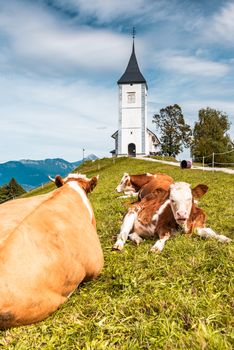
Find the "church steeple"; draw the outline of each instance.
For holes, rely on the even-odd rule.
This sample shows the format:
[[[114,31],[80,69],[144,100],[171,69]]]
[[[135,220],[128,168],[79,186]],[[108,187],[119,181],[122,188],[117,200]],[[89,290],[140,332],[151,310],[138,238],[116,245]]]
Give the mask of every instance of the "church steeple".
[[[143,83],[147,84],[146,81],[139,68],[135,53],[135,47],[134,42],[135,34],[135,30],[133,27],[133,40],[131,57],[130,58],[126,69],[124,73],[121,77],[117,82],[119,84],[126,84],[139,83]]]
[[[132,45],[132,52],[126,69],[124,73],[118,81],[118,97],[119,101],[118,120],[118,129],[112,136],[115,140],[115,148],[111,153],[116,156],[125,156],[134,157],[140,155],[154,154],[156,150],[157,145],[159,142],[156,135],[147,128],[147,83],[139,68],[135,53],[135,45],[134,41],[135,37],[135,29],[133,28],[132,36],[133,40]]]

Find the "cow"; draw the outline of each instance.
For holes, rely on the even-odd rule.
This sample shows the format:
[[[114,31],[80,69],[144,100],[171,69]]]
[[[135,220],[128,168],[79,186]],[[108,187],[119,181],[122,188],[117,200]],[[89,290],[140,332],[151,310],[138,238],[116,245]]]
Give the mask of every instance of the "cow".
[[[117,193],[124,192],[126,196],[121,197],[124,198],[135,195],[138,195],[138,199],[140,200],[146,196],[154,191],[155,189],[160,188],[167,190],[173,182],[173,178],[166,174],[156,173],[155,174],[151,173],[142,174],[134,175],[130,175],[125,172],[119,184],[116,188]]]
[[[203,210],[199,208],[195,200],[200,198],[208,191],[208,186],[201,184],[192,189],[188,183],[184,182],[176,182],[171,184],[169,190],[157,188],[153,193],[148,195],[139,202],[134,203],[129,209],[124,219],[116,242],[113,247],[113,249],[121,251],[125,243],[128,238],[138,245],[142,242],[143,238],[153,238],[157,235],[158,239],[151,249],[152,252],[162,252],[166,241],[180,228],[185,233],[195,233],[201,237],[212,237],[221,242],[231,242],[228,237],[216,233],[210,228],[205,227],[205,222],[206,216]]]
[[[60,305],[64,303],[82,281],[86,281],[97,277],[101,272],[103,265],[103,254],[99,239],[97,235],[95,217],[90,203],[87,197],[87,193],[92,191],[98,182],[98,177],[93,177],[89,180],[85,175],[77,174],[71,174],[64,179],[59,176],[53,179],[58,188],[49,193],[32,197],[13,200],[0,205],[0,329],[6,329],[10,327],[31,324],[42,320],[55,311]]]

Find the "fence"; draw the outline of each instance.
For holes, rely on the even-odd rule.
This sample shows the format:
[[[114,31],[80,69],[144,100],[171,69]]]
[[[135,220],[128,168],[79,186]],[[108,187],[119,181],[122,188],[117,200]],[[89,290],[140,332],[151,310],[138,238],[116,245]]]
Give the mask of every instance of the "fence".
[[[15,198],[16,197],[11,195],[3,199],[0,199],[0,204],[4,203],[5,202],[10,200],[15,199]]]
[[[224,163],[219,162],[215,162],[215,156],[218,155],[230,154],[230,153],[234,152],[234,148],[231,150],[226,152],[214,153],[213,153],[209,155],[200,157],[196,157],[196,159],[201,159],[202,161],[202,165],[204,169],[205,165],[205,164],[209,166],[211,165],[213,169],[215,166],[216,165],[233,166],[234,166],[234,163],[232,162],[222,162]],[[211,157],[211,162],[209,163],[205,163],[205,159]]]

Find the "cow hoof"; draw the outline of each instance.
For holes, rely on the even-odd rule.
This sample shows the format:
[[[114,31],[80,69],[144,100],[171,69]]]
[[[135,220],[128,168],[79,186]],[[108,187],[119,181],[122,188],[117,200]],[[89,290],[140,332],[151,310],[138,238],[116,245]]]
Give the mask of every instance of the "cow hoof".
[[[117,241],[114,245],[112,249],[115,250],[122,251],[124,246],[124,243],[123,242],[119,240],[120,241]]]
[[[161,253],[161,249],[160,251],[157,247],[153,246],[154,247],[151,247],[150,251],[154,253],[158,253],[157,254]]]

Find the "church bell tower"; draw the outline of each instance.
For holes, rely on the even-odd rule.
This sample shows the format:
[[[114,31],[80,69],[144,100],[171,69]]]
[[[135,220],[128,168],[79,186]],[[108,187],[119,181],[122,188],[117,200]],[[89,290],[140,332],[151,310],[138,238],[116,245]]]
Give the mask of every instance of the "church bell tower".
[[[118,129],[112,136],[115,140],[115,150],[110,153],[116,156],[127,156],[134,157],[138,155],[148,155],[150,146],[154,147],[154,141],[148,141],[156,137],[147,127],[147,89],[148,91],[147,83],[139,68],[135,52],[135,31],[133,28],[133,33],[132,52],[126,69],[124,73],[117,82],[119,89],[119,108]]]

